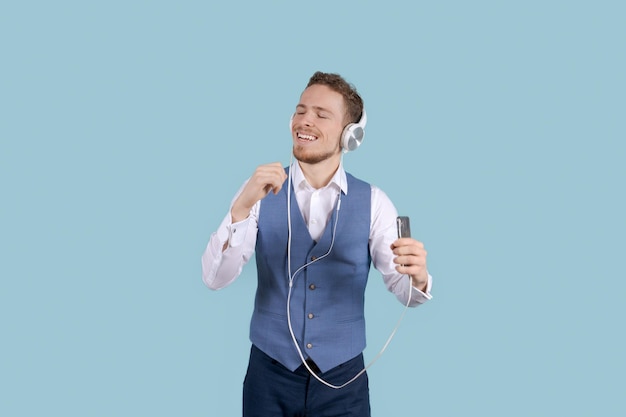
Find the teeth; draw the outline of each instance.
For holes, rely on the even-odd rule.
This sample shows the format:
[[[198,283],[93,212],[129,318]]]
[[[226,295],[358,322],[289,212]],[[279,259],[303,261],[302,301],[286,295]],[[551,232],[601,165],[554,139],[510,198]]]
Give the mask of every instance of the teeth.
[[[307,140],[312,141],[318,138],[314,137],[316,136],[311,135],[307,135],[299,133],[298,132],[298,137],[302,139],[306,139]]]

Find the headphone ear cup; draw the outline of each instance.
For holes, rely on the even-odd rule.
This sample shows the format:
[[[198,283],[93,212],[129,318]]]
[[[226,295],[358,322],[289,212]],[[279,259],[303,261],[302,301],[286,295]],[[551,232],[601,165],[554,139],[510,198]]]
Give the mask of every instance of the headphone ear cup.
[[[352,123],[347,125],[342,134],[342,139],[341,144],[344,152],[352,151],[358,148],[362,142],[364,135],[364,130],[362,126],[356,123]]]
[[[367,116],[364,108],[362,112],[361,118],[358,123],[351,123],[347,125],[342,133],[341,141],[341,145],[344,152],[353,151],[361,145],[365,133],[364,129],[366,125],[367,121]]]

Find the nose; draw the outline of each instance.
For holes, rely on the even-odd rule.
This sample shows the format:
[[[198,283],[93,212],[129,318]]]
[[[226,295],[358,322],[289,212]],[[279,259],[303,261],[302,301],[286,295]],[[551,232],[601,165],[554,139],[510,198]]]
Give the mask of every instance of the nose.
[[[299,118],[299,122],[300,124],[308,127],[312,125],[311,117],[312,117],[310,112],[306,112],[304,113],[298,114]]]

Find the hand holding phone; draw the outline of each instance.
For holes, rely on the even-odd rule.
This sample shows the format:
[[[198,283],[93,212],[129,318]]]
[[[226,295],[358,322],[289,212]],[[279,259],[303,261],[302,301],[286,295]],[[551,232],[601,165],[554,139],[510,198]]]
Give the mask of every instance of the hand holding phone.
[[[426,292],[428,280],[428,274],[426,264],[426,252],[422,243],[414,240],[407,242],[400,247],[393,247],[394,252],[397,256],[394,260],[403,270],[406,275],[410,277],[412,289],[414,287]],[[409,217],[405,216],[399,216],[396,218],[398,238],[410,238],[411,236]],[[404,265],[403,261],[410,262]]]

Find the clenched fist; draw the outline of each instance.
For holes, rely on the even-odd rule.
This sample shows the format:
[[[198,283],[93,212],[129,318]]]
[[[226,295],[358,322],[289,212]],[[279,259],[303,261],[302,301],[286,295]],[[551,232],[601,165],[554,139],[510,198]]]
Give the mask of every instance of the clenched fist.
[[[233,204],[231,211],[232,222],[237,222],[247,218],[253,206],[272,191],[276,195],[280,190],[287,177],[284,169],[279,162],[267,164],[258,166],[244,187],[241,193]]]

